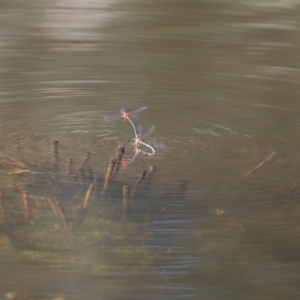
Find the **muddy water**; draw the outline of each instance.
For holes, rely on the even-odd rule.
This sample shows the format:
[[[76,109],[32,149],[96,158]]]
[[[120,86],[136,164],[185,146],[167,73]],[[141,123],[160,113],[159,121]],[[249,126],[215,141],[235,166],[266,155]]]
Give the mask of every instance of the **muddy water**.
[[[143,170],[154,164],[158,169],[152,186],[157,194],[176,189],[179,180],[187,180],[189,184],[185,202],[157,198],[150,217],[141,217],[146,212],[137,209],[127,225],[110,210],[92,216],[100,224],[87,220],[76,242],[65,243],[64,232],[52,237],[57,222],[49,217],[52,231],[43,238],[62,246],[43,255],[37,250],[27,249],[27,243],[18,241],[16,246],[6,228],[1,230],[3,246],[0,289],[2,295],[10,291],[39,294],[51,297],[60,295],[68,299],[93,299],[100,296],[104,299],[200,299],[236,299],[298,299],[299,249],[299,150],[300,142],[299,35],[299,1],[164,1],[65,1],[8,2],[1,4],[0,81],[0,145],[2,190],[6,202],[21,198],[20,182],[29,181],[31,193],[45,196],[52,191],[53,182],[48,177],[35,184],[24,175],[10,174],[21,170],[7,165],[7,161],[15,160],[34,163],[34,172],[47,173],[44,162],[49,160],[51,140],[59,140],[59,167],[62,174],[65,160],[71,156],[77,165],[86,151],[92,151],[90,163],[97,172],[104,173],[109,159],[119,143],[125,143],[133,139],[133,131],[128,121],[104,122],[104,117],[116,114],[122,106],[130,111],[143,106],[149,107],[133,122],[146,130],[154,124],[155,128],[149,139],[166,144],[164,148],[156,148],[156,155],[139,154],[133,162],[134,148],[127,147],[125,157],[127,164],[120,172],[118,180],[132,184]],[[21,210],[12,216],[17,219],[24,209],[17,202],[15,210]],[[59,200],[67,202],[70,195],[62,193]],[[100,240],[85,234],[89,231],[101,236]]]

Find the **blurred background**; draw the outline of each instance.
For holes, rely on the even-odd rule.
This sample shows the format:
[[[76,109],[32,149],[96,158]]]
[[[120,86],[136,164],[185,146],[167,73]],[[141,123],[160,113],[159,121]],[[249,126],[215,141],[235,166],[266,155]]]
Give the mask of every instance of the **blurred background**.
[[[105,173],[108,162],[118,145],[133,138],[133,132],[128,121],[105,122],[103,117],[118,114],[120,107],[130,111],[147,106],[134,122],[145,130],[154,125],[153,140],[164,143],[165,147],[157,148],[154,156],[140,155],[120,175],[134,181],[150,164],[157,167],[153,188],[159,191],[175,189],[175,184],[183,179],[189,184],[184,201],[171,203],[167,217],[156,216],[150,221],[122,224],[113,217],[103,216],[103,223],[90,225],[90,230],[104,236],[94,249],[82,238],[79,245],[68,245],[68,249],[59,249],[55,257],[29,251],[25,243],[16,249],[1,231],[0,295],[15,291],[22,294],[40,294],[50,298],[59,295],[67,299],[262,299],[299,299],[300,243],[299,169],[300,125],[300,60],[300,3],[295,0],[168,0],[164,1],[148,0],[131,1],[123,0],[38,0],[26,1],[1,1],[0,8],[0,122],[1,191],[13,199],[17,194],[17,190],[9,189],[7,181],[19,181],[19,176],[9,176],[3,160],[42,161],[48,158],[51,140],[59,140],[61,162],[71,156],[77,164],[86,151],[92,151],[91,162],[94,169]],[[128,162],[135,152],[129,147],[124,155]],[[111,234],[119,237],[123,243],[110,240]],[[162,215],[166,204],[158,209]]]

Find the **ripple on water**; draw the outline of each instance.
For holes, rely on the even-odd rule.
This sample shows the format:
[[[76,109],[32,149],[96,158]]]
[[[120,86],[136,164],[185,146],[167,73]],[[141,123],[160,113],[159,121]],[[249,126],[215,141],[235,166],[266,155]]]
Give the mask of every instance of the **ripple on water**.
[[[252,179],[252,190],[266,190],[271,191],[278,183],[283,176],[292,181],[292,173],[296,171],[296,166],[300,161],[298,153],[298,147],[300,143],[300,136],[297,130],[288,130],[288,135],[285,134],[286,130],[274,130],[273,127],[280,129],[281,125],[271,120],[270,116],[290,116],[291,123],[296,125],[298,121],[291,115],[291,111],[279,106],[259,105],[233,102],[231,106],[222,102],[217,105],[213,103],[204,107],[204,111],[212,111],[211,115],[192,116],[180,115],[175,118],[171,113],[166,113],[163,118],[154,116],[156,129],[152,135],[155,140],[159,140],[165,144],[165,148],[158,148],[153,158],[146,155],[137,156],[136,160],[145,159],[145,168],[151,164],[155,164],[159,171],[157,175],[160,180],[184,178],[198,188],[209,187],[213,181],[218,181],[227,186],[247,176]],[[10,119],[2,125],[5,133],[0,136],[1,154],[26,161],[43,161],[49,159],[51,141],[55,139],[59,140],[60,156],[62,161],[71,156],[76,164],[87,150],[92,152],[93,163],[99,164],[106,169],[107,161],[113,156],[118,145],[131,139],[133,134],[130,124],[121,120],[108,123],[103,121],[104,116],[113,114],[113,111],[79,111],[72,113],[53,114],[52,119],[39,120],[36,126],[14,119]],[[127,147],[125,158],[130,161],[134,154],[133,147]],[[263,166],[252,170],[271,155],[272,156]]]
[[[103,119],[106,114],[93,111],[81,111],[76,113],[58,114],[54,115],[52,120],[39,120],[38,126],[33,126],[19,120],[10,120],[3,124],[4,130],[7,134],[2,134],[0,138],[1,151],[1,155],[28,162],[33,161],[37,161],[41,162],[49,159],[51,154],[51,144],[54,139],[59,141],[59,151],[60,159],[63,160],[67,157],[71,157],[76,160],[80,160],[83,154],[87,151],[91,151],[95,159],[96,164],[103,162],[106,166],[108,160],[115,155],[118,145],[126,144],[126,152],[124,158],[130,162],[134,155],[134,146],[127,143],[133,139],[133,131],[129,124],[125,123],[121,120],[111,123],[104,122]],[[159,158],[162,152],[158,151],[152,158]],[[146,154],[141,154],[137,157],[151,157]],[[149,153],[148,148],[140,148]],[[111,112],[106,113],[111,115]]]
[[[291,186],[298,176],[297,167],[300,161],[299,154],[300,136],[299,131],[293,129],[299,127],[299,121],[294,118],[290,107],[285,108],[281,104],[260,106],[253,103],[235,102],[229,103],[223,100],[218,103],[203,103],[204,111],[210,111],[210,114],[199,113],[196,119],[196,113],[190,117],[180,116],[173,120],[170,126],[170,132],[166,133],[164,141],[167,146],[163,154],[173,162],[168,167],[168,173],[179,174],[190,182],[191,186],[200,190],[211,189],[216,182],[225,196],[233,192],[233,187],[241,193],[249,191],[269,195],[285,187]],[[289,122],[282,122],[287,118]]]

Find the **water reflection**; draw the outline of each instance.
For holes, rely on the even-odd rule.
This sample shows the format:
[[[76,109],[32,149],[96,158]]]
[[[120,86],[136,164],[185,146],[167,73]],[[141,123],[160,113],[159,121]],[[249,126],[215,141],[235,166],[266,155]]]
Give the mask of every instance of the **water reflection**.
[[[53,40],[52,46],[52,50],[80,51],[87,50],[92,50],[101,39],[99,33],[99,29],[104,26],[108,19],[112,17],[107,12],[108,4],[112,5],[112,1],[97,1],[93,0],[83,1],[63,0],[65,1],[55,1],[46,7],[45,16],[42,21],[41,25],[41,32],[44,38],[48,40]]]
[[[175,1],[66,1],[7,4],[3,7],[3,20],[0,59],[1,84],[0,93],[0,157],[1,197],[0,222],[1,261],[0,294],[13,291],[54,297],[60,295],[68,299],[128,299],[219,298],[268,299],[299,299],[298,277],[299,269],[299,145],[299,66],[298,62],[299,6],[298,1],[242,1],[236,3],[225,1]],[[74,207],[85,200],[93,172],[99,173],[99,187],[104,183],[110,158],[119,144],[132,138],[132,133],[123,121],[107,125],[102,119],[124,107],[130,111],[143,106],[149,107],[136,124],[148,128],[155,125],[154,138],[166,144],[151,157],[137,156],[134,163],[120,169],[115,179],[116,189],[112,191],[107,206],[101,204],[101,189],[96,191],[88,213],[70,236]],[[124,218],[121,187],[126,184],[132,188],[138,183],[142,172],[154,164],[157,171],[149,188],[150,196],[137,197]],[[65,185],[65,164],[68,158],[72,158],[76,180],[71,188]],[[54,197],[61,202],[66,214],[65,220],[57,209],[58,218],[49,204],[55,205]],[[85,169],[86,179],[78,167],[88,150],[91,155]],[[59,139],[59,156],[52,155],[49,145],[53,139]],[[26,190],[33,206],[30,212],[26,206]],[[127,148],[123,160],[130,159],[133,154]]]

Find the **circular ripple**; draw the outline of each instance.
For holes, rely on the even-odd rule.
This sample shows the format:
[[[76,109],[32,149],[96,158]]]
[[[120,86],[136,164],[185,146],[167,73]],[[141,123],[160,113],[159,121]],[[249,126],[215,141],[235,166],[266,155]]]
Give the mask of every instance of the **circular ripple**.
[[[161,114],[150,123],[146,118],[146,129],[155,124],[155,130],[150,137],[154,140],[165,143],[165,148],[157,148],[154,156],[141,155],[136,158],[139,167],[143,169],[154,163],[159,171],[156,177],[161,182],[167,179],[186,178],[193,187],[208,189],[217,182],[218,185],[228,189],[239,184],[244,178],[250,179],[246,182],[253,191],[264,190],[270,191],[282,184],[287,185],[299,176],[298,172],[300,136],[297,130],[289,130],[287,136],[284,130],[276,132],[273,128],[268,129],[269,123],[263,120],[260,131],[257,124],[258,119],[264,120],[264,115],[257,117],[246,113],[246,106],[239,109],[240,114],[246,117],[238,119],[224,119],[218,114],[212,117],[192,118],[182,115],[175,118],[171,113]],[[133,136],[133,131],[129,123],[121,120],[114,122],[104,122],[103,117],[114,112],[81,111],[81,112],[53,115],[52,119],[41,119],[35,124],[23,123],[16,119],[10,119],[3,124],[0,141],[1,149],[1,155],[28,162],[33,161],[44,161],[51,158],[50,146],[53,139],[59,140],[59,154],[62,161],[71,156],[78,164],[86,151],[92,151],[92,163],[99,168],[106,167],[108,159],[114,156],[116,149],[120,143],[128,142]],[[125,159],[129,160],[134,156],[133,147],[127,147]],[[135,124],[144,124],[144,119],[140,118]],[[293,125],[299,125],[297,120],[293,120]],[[220,112],[226,109],[221,107]],[[279,128],[279,124],[273,124]],[[281,113],[285,112],[282,107]]]
[[[99,117],[99,112],[89,111],[83,111],[74,113],[56,115],[50,120],[39,120],[38,127],[28,123],[23,123],[18,120],[10,120],[5,123],[2,131],[8,134],[2,134],[0,139],[1,151],[1,156],[26,162],[43,162],[51,159],[51,145],[53,140],[59,140],[59,157],[62,162],[68,157],[72,157],[75,163],[79,163],[83,155],[88,151],[92,151],[93,164],[97,165],[106,166],[109,158],[114,156],[117,148],[121,143],[125,143],[127,148],[124,158],[131,161],[135,153],[133,145],[128,145],[134,135],[131,125],[120,120],[110,123],[104,122],[103,118],[106,113],[102,113]],[[142,154],[137,157],[150,157],[146,154]],[[159,158],[158,152],[151,158]],[[141,149],[149,153],[147,148]]]
[[[300,175],[298,171],[300,138],[299,131],[283,128],[279,122],[270,123],[271,116],[279,114],[284,115],[289,113],[284,108],[268,107],[268,112],[263,112],[259,115],[247,111],[248,106],[244,105],[238,108],[230,107],[225,110],[231,111],[238,110],[240,114],[233,119],[222,117],[223,112],[221,106],[220,111],[211,117],[206,116],[196,119],[182,115],[176,118],[166,117],[169,126],[163,130],[163,135],[169,137],[163,139],[167,147],[163,150],[164,158],[168,157],[170,164],[163,170],[164,174],[160,178],[166,178],[171,173],[173,178],[176,174],[190,181],[191,186],[206,190],[217,188],[222,193],[232,193],[234,189],[239,190],[240,195],[244,192],[259,193],[263,195],[270,194],[285,188],[291,187],[293,183]],[[300,128],[298,120],[293,120],[293,127]],[[163,122],[156,127],[163,128]]]

